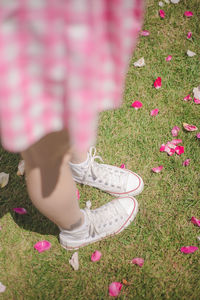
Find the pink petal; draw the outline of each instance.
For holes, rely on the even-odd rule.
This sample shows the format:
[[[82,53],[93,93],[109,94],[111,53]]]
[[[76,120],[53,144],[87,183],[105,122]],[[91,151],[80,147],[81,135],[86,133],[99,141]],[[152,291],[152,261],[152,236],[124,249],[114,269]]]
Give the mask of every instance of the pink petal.
[[[159,14],[161,18],[165,18],[165,14],[164,10],[159,10]]]
[[[169,61],[171,61],[172,57],[171,55],[168,55],[165,60],[168,62]]]
[[[184,14],[186,17],[190,17],[194,15],[193,14],[191,11],[185,11]]]
[[[122,288],[122,284],[119,282],[112,282],[109,286],[109,294],[110,296],[114,296],[114,297],[118,296]]]
[[[161,81],[161,77],[158,77],[154,82],[154,87],[157,89],[161,88],[162,82]]]
[[[78,188],[76,191],[77,200],[81,199],[80,198],[80,194]]]
[[[140,101],[136,101],[132,103],[131,107],[133,107],[137,110],[143,106],[143,105]]]
[[[27,210],[26,209],[21,207],[16,207],[18,208],[13,208],[13,212],[14,211],[19,214],[21,215],[26,214],[27,214]]]
[[[162,168],[163,170],[163,165],[160,166],[156,167],[155,167],[151,169],[154,173],[158,173],[161,172]]]
[[[156,116],[158,114],[159,110],[160,109],[155,108],[157,109],[153,109],[150,114],[152,115],[150,116]]]
[[[136,258],[132,259],[131,263],[133,264],[140,265],[138,266],[142,267],[144,263],[144,259],[142,258]]]
[[[174,137],[178,135],[178,133],[180,130],[181,129],[177,126],[174,126],[171,131],[172,135],[173,137],[174,135]]]
[[[162,144],[160,148],[160,152],[164,152],[165,150],[165,144]]]
[[[184,123],[183,122],[183,126],[185,130],[190,131],[195,131],[199,129],[194,125],[185,123]]]
[[[171,156],[175,153],[175,149],[173,149],[169,147],[166,145],[165,148],[165,152],[170,156]]]
[[[51,243],[45,240],[37,242],[34,246],[35,249],[40,253],[44,251],[49,250],[51,247]]]
[[[125,164],[121,164],[120,168],[125,169]]]
[[[189,31],[187,35],[187,39],[190,39],[192,36],[192,32]]]
[[[142,30],[144,31],[141,31],[140,35],[145,36],[149,36],[150,34],[151,33],[147,30]]]
[[[198,247],[192,246],[185,246],[187,247],[182,247],[180,250],[181,252],[186,254],[196,252],[194,251],[198,250]]]
[[[191,159],[187,159],[183,162],[183,166],[188,166],[190,163]]]
[[[199,140],[200,138],[200,132],[199,133],[198,132],[196,136]]]
[[[186,101],[191,101],[192,99],[189,93],[186,97],[185,96],[183,100]]]
[[[200,104],[200,99],[194,98],[194,102],[197,104]]]
[[[95,262],[100,260],[100,259],[102,255],[100,251],[96,250],[96,251],[92,253],[91,257],[91,261]]]
[[[182,143],[182,139],[174,139],[170,142],[174,144],[175,145],[179,145],[177,144]]]
[[[200,227],[200,220],[199,220],[193,216],[191,219],[191,222],[196,225]]]
[[[183,154],[184,152],[184,146],[178,146],[175,148],[175,152],[179,155]]]
[[[175,144],[171,142],[167,142],[166,146],[170,148],[171,149],[175,149],[176,147],[176,145]]]

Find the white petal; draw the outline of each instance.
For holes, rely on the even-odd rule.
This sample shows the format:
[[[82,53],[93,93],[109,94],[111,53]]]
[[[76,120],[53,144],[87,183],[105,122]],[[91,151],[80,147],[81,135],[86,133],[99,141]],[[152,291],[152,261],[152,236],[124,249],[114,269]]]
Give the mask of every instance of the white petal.
[[[69,261],[69,262],[76,272],[79,268],[79,263],[78,256],[78,252],[75,252],[72,256],[70,260]]]
[[[175,4],[179,3],[180,0],[171,0],[171,3]]]
[[[18,169],[17,174],[19,176],[24,175],[25,169],[25,161],[23,160],[21,160],[18,165]]]
[[[199,86],[193,89],[194,97],[200,100],[200,84]]]
[[[158,3],[161,8],[162,6],[163,8],[164,4],[162,1],[158,1],[160,2]]]
[[[9,174],[2,172],[0,174],[0,184],[1,188],[5,187],[8,183],[9,179]]]
[[[145,62],[143,57],[141,58],[133,64],[135,65],[133,66],[137,67],[141,67],[145,66]]]
[[[196,53],[192,51],[188,50],[187,51],[187,55],[190,57],[192,57],[196,55]]]

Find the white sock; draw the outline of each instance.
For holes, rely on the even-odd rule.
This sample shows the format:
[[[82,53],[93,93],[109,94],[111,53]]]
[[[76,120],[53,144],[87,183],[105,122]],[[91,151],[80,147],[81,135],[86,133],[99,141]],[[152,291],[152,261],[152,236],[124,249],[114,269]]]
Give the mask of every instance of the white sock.
[[[87,154],[87,159],[81,163],[77,164],[73,164],[75,163],[69,162],[69,163],[72,167],[75,166],[82,167],[87,166],[87,165],[89,161],[89,154]]]

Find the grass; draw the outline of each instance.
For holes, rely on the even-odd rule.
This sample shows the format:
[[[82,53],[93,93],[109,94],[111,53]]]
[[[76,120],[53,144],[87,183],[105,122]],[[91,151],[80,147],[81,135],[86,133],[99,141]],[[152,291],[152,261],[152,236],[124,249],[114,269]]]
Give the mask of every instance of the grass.
[[[199,251],[185,256],[180,251],[180,247],[190,245],[198,246],[197,236],[200,235],[199,228],[190,223],[191,215],[200,218],[200,185],[199,180],[200,166],[199,162],[200,152],[200,143],[195,137],[195,133],[187,133],[181,129],[179,136],[183,141],[186,153],[170,157],[165,153],[158,152],[160,145],[172,139],[171,130],[174,125],[181,127],[183,122],[194,124],[200,129],[200,105],[182,101],[184,97],[200,84],[200,42],[199,38],[200,28],[199,18],[200,12],[200,4],[198,0],[182,0],[176,5],[165,5],[166,18],[162,21],[158,16],[158,1],[148,0],[143,28],[150,31],[150,37],[140,37],[139,42],[132,58],[126,80],[123,106],[118,110],[101,113],[97,144],[98,154],[102,156],[106,163],[118,165],[125,163],[126,167],[139,173],[144,178],[145,190],[137,198],[140,208],[135,221],[120,235],[86,247],[79,250],[80,269],[74,272],[68,262],[72,254],[61,248],[58,241],[58,229],[32,206],[26,191],[24,178],[16,175],[19,156],[0,149],[0,171],[11,174],[9,184],[0,191],[0,223],[2,227],[0,249],[0,281],[7,287],[6,292],[0,295],[0,299],[108,299],[108,285],[113,281],[125,279],[130,282],[130,286],[123,286],[119,299],[168,299],[173,300],[182,299],[200,300],[200,256]],[[90,187],[78,186],[81,196],[81,208],[90,198],[93,209],[110,200],[112,197]],[[39,254],[33,247],[36,242],[45,238],[53,244],[50,250]],[[129,264],[129,260],[135,257],[143,257],[145,261],[143,268]],[[102,252],[102,259],[95,264],[90,261],[91,253],[97,249]],[[147,65],[140,69],[134,68],[132,63],[143,56]],[[14,214],[12,207],[25,207],[28,211],[27,215],[21,216]],[[156,90],[152,87],[153,81],[160,75],[163,83],[161,90]],[[143,102],[143,107],[137,111],[130,107],[131,103],[136,100]],[[163,164],[164,170],[158,174],[151,173],[151,168]],[[191,18],[183,17],[184,10],[191,10],[195,15]],[[149,113],[153,108],[159,108],[158,117],[151,117]],[[189,49],[198,54],[190,59],[185,53]],[[192,160],[188,167],[183,167],[182,163],[187,157]],[[188,31],[192,31],[192,41],[185,39]],[[172,54],[172,61],[167,63],[164,58]]]

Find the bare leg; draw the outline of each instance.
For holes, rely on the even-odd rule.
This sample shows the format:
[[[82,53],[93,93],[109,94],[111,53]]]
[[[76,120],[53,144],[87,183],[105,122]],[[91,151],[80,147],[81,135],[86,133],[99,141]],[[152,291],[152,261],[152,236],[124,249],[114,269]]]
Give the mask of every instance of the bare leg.
[[[87,159],[87,151],[80,152],[74,149],[72,149],[72,152],[70,162],[74,164],[79,164],[83,162]]]
[[[71,230],[79,226],[83,223],[83,215],[79,207],[76,194],[76,186],[71,174],[71,172],[68,164],[71,157],[67,140],[67,131],[59,131],[61,132],[51,133],[22,153],[22,156],[25,161],[26,170],[27,186],[28,192],[32,202],[39,211],[61,228]]]

